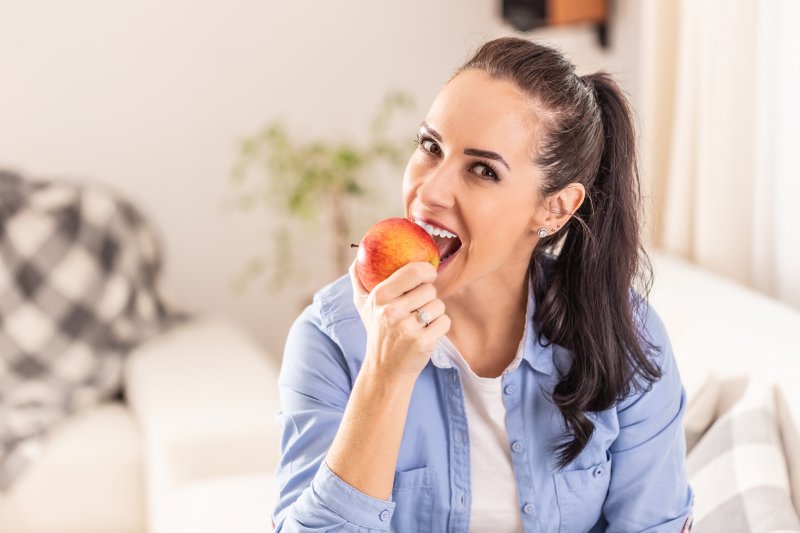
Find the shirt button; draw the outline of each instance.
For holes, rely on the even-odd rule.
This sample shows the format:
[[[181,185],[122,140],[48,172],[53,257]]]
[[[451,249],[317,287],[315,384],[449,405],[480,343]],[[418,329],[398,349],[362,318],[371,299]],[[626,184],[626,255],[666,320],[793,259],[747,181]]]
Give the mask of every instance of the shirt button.
[[[515,394],[516,388],[515,386],[510,384],[505,387],[505,393],[509,395]]]
[[[453,372],[452,373],[452,381],[454,384],[457,383],[458,379],[457,373],[455,371]]]
[[[459,505],[462,507],[464,507],[465,503],[465,497],[463,493],[459,495]]]
[[[511,447],[513,451],[518,453],[523,451],[524,447],[522,443],[518,441],[514,441],[516,442],[513,442]]]
[[[528,503],[523,506],[523,511],[525,514],[529,514],[533,513],[534,508],[533,504],[529,503]]]
[[[383,522],[385,522],[389,520],[390,516],[390,512],[387,510],[383,510],[379,515],[379,519]]]
[[[603,472],[603,468],[602,466],[598,466],[594,471],[593,473],[594,477],[598,477],[602,476]]]

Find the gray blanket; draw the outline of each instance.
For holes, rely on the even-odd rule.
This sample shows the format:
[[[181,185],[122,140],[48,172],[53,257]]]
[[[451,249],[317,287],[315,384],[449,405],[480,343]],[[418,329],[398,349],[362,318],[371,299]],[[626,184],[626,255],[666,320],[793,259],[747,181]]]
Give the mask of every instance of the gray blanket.
[[[123,359],[130,349],[181,316],[168,311],[157,291],[156,283],[161,265],[160,245],[156,236],[135,206],[105,188],[62,182],[29,181],[13,174],[0,172],[0,491],[6,491],[36,457],[47,431],[70,415],[120,394]]]

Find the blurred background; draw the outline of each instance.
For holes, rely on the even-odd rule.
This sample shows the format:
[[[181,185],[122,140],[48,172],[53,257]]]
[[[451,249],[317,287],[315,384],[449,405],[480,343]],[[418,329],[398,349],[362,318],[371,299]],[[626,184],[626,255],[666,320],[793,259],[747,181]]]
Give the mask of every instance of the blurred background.
[[[789,0],[677,1],[642,0],[374,2],[182,1],[4,0],[0,4],[0,161],[7,183],[0,212],[12,217],[11,200],[20,178],[54,186],[93,185],[134,206],[151,232],[161,267],[152,302],[138,304],[137,323],[183,312],[202,319],[171,318],[181,324],[166,344],[156,339],[128,370],[116,368],[100,393],[74,405],[93,405],[112,396],[131,405],[134,415],[111,433],[144,432],[144,444],[127,448],[130,474],[145,488],[120,488],[120,508],[79,531],[212,531],[212,524],[231,526],[231,512],[192,526],[177,522],[186,509],[214,508],[213,502],[252,502],[267,489],[264,480],[245,474],[274,468],[274,459],[260,458],[256,442],[277,446],[274,434],[261,427],[243,448],[227,437],[248,432],[252,420],[277,411],[273,389],[252,376],[275,377],[289,326],[316,290],[344,273],[355,252],[349,248],[375,220],[402,214],[400,183],[416,129],[443,83],[486,39],[519,34],[560,48],[583,73],[609,71],[630,96],[639,130],[648,247],[664,255],[661,272],[679,272],[669,290],[654,291],[676,344],[698,347],[699,331],[680,339],[679,330],[692,315],[682,304],[693,294],[697,316],[709,316],[709,300],[742,312],[719,327],[747,329],[758,314],[776,332],[781,358],[800,355],[787,333],[800,325],[800,210],[800,168],[794,157],[800,142],[800,106],[797,102],[800,4]],[[19,498],[0,531],[49,531],[44,510]],[[197,422],[187,434],[203,433],[203,452],[188,446],[189,436],[169,433],[177,418],[195,420],[191,406],[202,402],[212,430]],[[211,345],[219,349],[206,362],[209,372],[185,390],[164,376],[190,375]],[[50,413],[31,426],[13,425],[15,413],[6,406],[6,431],[40,435],[60,415]],[[39,225],[27,221],[6,234],[23,243],[41,242]],[[3,327],[27,333],[40,317],[30,312],[13,320],[7,307]],[[7,257],[6,276],[0,276],[0,297],[14,282],[29,285]],[[187,480],[236,478],[240,485],[222,483],[170,493]],[[211,401],[243,393],[241,419]],[[57,494],[50,474],[20,492]],[[175,456],[199,458],[193,467],[169,467]],[[40,462],[41,447],[21,455],[18,464]],[[183,351],[165,371],[155,360],[169,360],[176,341]],[[242,353],[240,381],[233,379],[237,349]],[[721,328],[717,342],[742,345]],[[30,387],[21,398],[43,398],[45,393]],[[248,453],[229,477],[217,475]],[[702,391],[708,372],[689,378]],[[777,308],[776,315],[759,313],[761,304]],[[229,380],[227,385],[214,384],[215,371]],[[763,332],[746,341],[763,347]],[[25,479],[15,465],[7,479]],[[249,374],[255,393],[244,393]],[[693,286],[694,273],[707,281]],[[107,478],[99,495],[115,483]],[[718,298],[723,288],[736,297]]]
[[[114,185],[141,207],[165,238],[164,290],[169,300],[189,309],[224,313],[242,321],[277,358],[287,330],[307,295],[345,272],[334,271],[329,237],[323,225],[297,248],[296,268],[308,271],[301,283],[287,283],[278,292],[256,282],[243,296],[232,290],[232,283],[250,257],[275,250],[273,226],[287,215],[270,204],[255,212],[229,211],[223,206],[232,197],[231,175],[238,160],[242,141],[276,119],[283,120],[289,133],[298,140],[367,142],[372,117],[388,92],[401,91],[413,98],[416,107],[395,114],[390,133],[411,153],[416,129],[443,83],[481,42],[514,31],[500,18],[500,1],[385,4],[353,2],[94,2],[18,2],[6,7],[0,34],[0,66],[4,74],[0,135],[0,165],[26,174],[97,181]],[[533,33],[566,51],[584,73],[604,68],[614,73],[636,101],[640,100],[641,6],[636,2],[619,2],[609,26],[612,48],[601,48],[592,25]],[[404,167],[378,168],[365,181],[380,187],[374,219],[359,217],[350,234],[355,243],[372,222],[401,212],[400,185]],[[355,202],[351,210],[366,209]]]

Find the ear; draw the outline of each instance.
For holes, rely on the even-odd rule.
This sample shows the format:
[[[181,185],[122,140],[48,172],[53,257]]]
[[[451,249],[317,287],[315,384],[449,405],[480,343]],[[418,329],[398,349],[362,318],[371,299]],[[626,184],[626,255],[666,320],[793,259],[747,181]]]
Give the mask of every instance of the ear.
[[[543,201],[544,211],[544,216],[539,216],[532,220],[531,232],[538,232],[541,228],[545,228],[548,232],[549,236],[564,227],[573,214],[579,209],[585,198],[585,189],[583,185],[579,183],[570,183],[570,184],[548,197]]]

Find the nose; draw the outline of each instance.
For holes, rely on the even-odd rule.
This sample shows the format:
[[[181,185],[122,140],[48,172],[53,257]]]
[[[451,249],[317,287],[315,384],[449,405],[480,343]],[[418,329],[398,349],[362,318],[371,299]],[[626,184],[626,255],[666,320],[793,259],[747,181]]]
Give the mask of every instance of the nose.
[[[441,165],[423,176],[421,184],[418,187],[416,193],[421,203],[428,209],[445,209],[452,208],[454,204],[454,194],[456,183],[456,173],[446,165]]]

